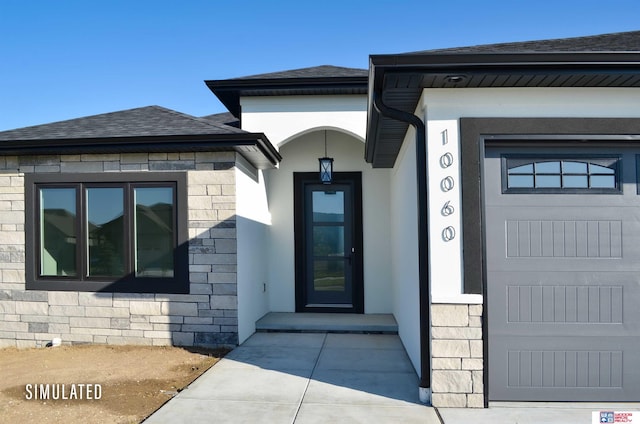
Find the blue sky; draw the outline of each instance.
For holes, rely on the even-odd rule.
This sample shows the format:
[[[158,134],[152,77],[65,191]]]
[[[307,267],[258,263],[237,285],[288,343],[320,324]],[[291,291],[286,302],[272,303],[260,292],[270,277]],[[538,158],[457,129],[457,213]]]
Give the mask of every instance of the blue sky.
[[[303,1],[213,0],[125,0],[0,0],[0,131],[100,113],[156,104],[198,116],[224,111],[223,107],[202,82],[207,79],[221,79],[325,64],[367,68],[369,54],[393,53],[491,43],[580,36],[640,29],[640,0],[539,0],[535,1],[421,0],[324,0],[320,2]]]

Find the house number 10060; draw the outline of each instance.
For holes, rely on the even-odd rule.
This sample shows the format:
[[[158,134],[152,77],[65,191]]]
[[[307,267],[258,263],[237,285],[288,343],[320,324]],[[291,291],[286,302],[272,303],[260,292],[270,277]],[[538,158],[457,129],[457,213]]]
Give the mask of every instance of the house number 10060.
[[[442,191],[446,193],[452,190],[455,186],[455,179],[451,176],[447,176],[441,180],[440,185]],[[454,157],[450,152],[446,152],[439,159],[440,166],[444,169],[446,169],[452,166],[454,162]],[[455,238],[456,234],[455,228],[452,226],[447,226],[442,231],[442,237],[445,242],[449,242]],[[445,217],[451,216],[455,211],[454,207],[451,205],[451,201],[448,199],[441,209],[441,214]]]

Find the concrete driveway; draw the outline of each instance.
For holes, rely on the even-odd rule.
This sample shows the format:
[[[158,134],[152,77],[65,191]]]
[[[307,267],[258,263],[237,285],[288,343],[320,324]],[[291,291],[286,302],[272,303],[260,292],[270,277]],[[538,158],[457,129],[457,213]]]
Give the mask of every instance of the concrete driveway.
[[[149,418],[145,423],[193,423],[206,422],[229,423],[413,423],[441,424],[435,410],[420,403],[418,397],[418,378],[397,335],[304,333],[256,333]]]

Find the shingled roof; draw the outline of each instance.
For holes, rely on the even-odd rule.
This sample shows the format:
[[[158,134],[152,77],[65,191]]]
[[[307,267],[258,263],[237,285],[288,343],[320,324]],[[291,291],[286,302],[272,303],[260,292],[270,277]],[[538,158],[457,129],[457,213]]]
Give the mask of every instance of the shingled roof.
[[[148,106],[133,109],[102,114],[22,128],[0,132],[0,141],[17,140],[40,140],[133,137],[151,136],[231,134],[246,133],[240,129],[205,119],[196,117],[158,106]]]
[[[240,128],[240,123],[239,119],[235,117],[229,112],[225,112],[221,113],[213,114],[201,117],[201,118],[216,124],[220,124],[237,128]]]
[[[149,106],[133,109],[84,117],[80,118],[0,132],[0,154],[58,154],[148,152],[217,151],[237,151],[258,168],[272,167],[280,161],[281,157],[264,134],[247,132],[223,122],[196,117],[158,106]]]
[[[464,53],[525,53],[542,52],[546,53],[553,52],[636,52],[640,51],[640,31],[624,32],[578,37],[555,39],[491,44],[452,48],[429,50],[407,53],[404,55],[421,54]]]
[[[317,66],[276,72],[259,74],[236,78],[231,79],[233,80],[260,79],[269,80],[273,79],[310,78],[331,78],[354,77],[368,77],[368,69],[340,67],[329,65]]]
[[[362,95],[367,93],[368,83],[368,70],[364,69],[339,67],[326,65],[254,75],[237,78],[218,80],[210,80],[204,81],[208,87],[234,116],[240,118],[240,97],[263,96],[321,95]]]

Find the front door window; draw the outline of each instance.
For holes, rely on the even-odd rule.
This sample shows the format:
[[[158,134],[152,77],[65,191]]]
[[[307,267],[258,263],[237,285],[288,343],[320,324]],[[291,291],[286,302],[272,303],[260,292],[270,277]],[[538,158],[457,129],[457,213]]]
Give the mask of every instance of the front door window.
[[[322,185],[308,185],[306,196],[309,203],[307,211],[307,252],[312,253],[307,256],[307,262],[308,305],[321,304],[332,304],[336,306],[353,307],[351,280],[351,269],[352,239],[349,229],[352,218],[350,202],[345,203],[345,198],[351,198],[351,191],[349,185],[336,185],[328,186]]]

